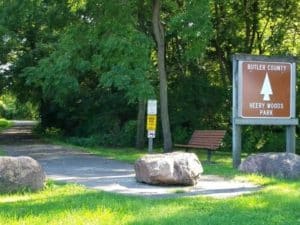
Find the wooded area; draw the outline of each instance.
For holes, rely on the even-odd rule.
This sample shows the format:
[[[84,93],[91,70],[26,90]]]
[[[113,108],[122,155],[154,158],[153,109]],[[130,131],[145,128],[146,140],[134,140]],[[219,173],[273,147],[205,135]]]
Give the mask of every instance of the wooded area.
[[[59,133],[82,145],[133,146],[144,148],[145,104],[148,98],[159,98],[159,128],[156,143],[163,143],[164,151],[170,151],[174,142],[183,143],[195,129],[226,129],[230,132],[232,78],[231,65],[231,56],[236,53],[271,55],[298,56],[300,49],[300,2],[296,0],[193,0],[189,1],[179,0],[123,0],[67,0],[0,0],[0,95],[0,116],[13,117],[17,115],[29,117],[36,117],[41,120],[41,127],[46,130]],[[284,147],[284,138],[279,138],[283,131],[280,127],[247,127],[243,135],[249,135],[243,149],[251,151],[270,148],[274,151]],[[299,117],[300,100],[298,96],[297,103]],[[18,106],[7,107],[12,102]],[[299,76],[297,83],[299,88],[300,81]]]

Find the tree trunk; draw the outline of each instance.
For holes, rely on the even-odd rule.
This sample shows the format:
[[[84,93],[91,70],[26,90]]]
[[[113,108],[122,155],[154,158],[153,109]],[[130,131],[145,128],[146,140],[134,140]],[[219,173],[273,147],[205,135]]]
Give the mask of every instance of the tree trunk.
[[[144,100],[139,100],[138,109],[137,127],[136,140],[136,148],[139,149],[143,149],[145,144],[144,132],[145,130],[145,113],[146,105]]]
[[[167,83],[167,79],[165,65],[165,42],[164,31],[160,19],[160,12],[161,4],[160,0],[153,0],[153,15],[152,19],[153,31],[155,39],[157,45],[158,59],[158,68],[160,80],[160,99],[161,119],[163,134],[164,152],[168,152],[172,150],[172,141],[170,127],[168,109]]]

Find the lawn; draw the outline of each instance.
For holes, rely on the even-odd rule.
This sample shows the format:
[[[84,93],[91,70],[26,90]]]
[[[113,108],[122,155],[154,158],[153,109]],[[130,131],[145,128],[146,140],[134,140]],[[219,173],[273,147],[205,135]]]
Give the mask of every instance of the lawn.
[[[0,132],[5,129],[11,126],[12,126],[13,123],[12,122],[2,118],[0,118]]]
[[[216,199],[204,197],[190,197],[167,199],[152,199],[141,197],[126,196],[90,190],[78,185],[70,184],[65,185],[49,181],[43,191],[36,193],[23,193],[7,195],[0,195],[0,225],[20,225],[38,225],[42,224],[53,225],[65,224],[80,225],[96,225],[100,224],[109,225],[149,224],[176,225],[235,225],[300,225],[300,181],[293,181],[281,180],[254,175],[245,175],[231,168],[231,160],[229,154],[218,154],[213,157],[215,164],[204,164],[205,173],[221,175],[241,180],[250,180],[264,186],[262,190],[253,194],[227,199]],[[144,152],[116,149],[95,148],[86,150],[112,158],[122,159],[131,162],[140,156]],[[199,153],[200,160],[206,158],[205,153]]]
[[[295,225],[300,224],[300,182],[283,181],[263,178],[264,179],[270,181],[262,191],[254,194],[228,199],[219,200],[210,198],[198,197],[190,197],[170,199],[153,199],[138,197],[133,197],[88,190],[81,186],[69,184],[65,185],[49,182],[43,191],[36,193],[28,193],[0,196],[0,224],[19,225],[39,225],[43,224],[52,225],[66,224],[79,225],[96,225],[100,224],[111,225],[147,224],[151,225],[155,224],[170,225],[209,225],[282,225]]]

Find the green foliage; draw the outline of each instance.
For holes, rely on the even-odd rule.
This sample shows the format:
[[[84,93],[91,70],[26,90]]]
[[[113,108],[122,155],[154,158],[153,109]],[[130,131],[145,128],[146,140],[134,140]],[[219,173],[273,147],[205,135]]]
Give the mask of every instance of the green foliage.
[[[134,146],[135,142],[136,129],[137,125],[136,121],[134,120],[130,120],[132,121],[127,121],[124,125],[120,131],[118,142],[120,147],[129,146]]]
[[[151,22],[152,12],[152,2],[143,0],[136,1],[75,0],[62,1],[58,0],[45,1],[35,0],[1,0],[0,5],[0,88],[2,94],[8,91],[18,99],[0,99],[0,115],[9,118],[41,118],[42,127],[59,129],[63,135],[72,136],[83,145],[131,145],[135,136],[134,125],[137,112],[137,102],[158,95],[158,79],[156,70],[157,60],[155,56]],[[171,125],[175,142],[184,142],[190,135],[194,129],[219,128],[230,130],[231,94],[231,56],[236,52],[271,55],[299,55],[299,2],[295,0],[280,1],[274,0],[251,1],[215,0],[211,1],[199,0],[179,1],[162,1],[161,17],[166,35],[166,67],[168,75],[169,105]],[[267,129],[246,128],[243,146],[246,152],[259,151],[280,150],[283,145],[280,131],[274,128]],[[161,142],[161,132],[159,126],[156,143]],[[229,137],[225,145],[230,147],[231,141]],[[297,98],[297,112],[299,112],[300,102]]]
[[[17,98],[13,95],[9,93],[6,93],[0,96],[0,116],[9,119],[37,119],[37,108],[32,103],[28,102],[24,103],[20,103]]]
[[[185,77],[178,77],[171,86],[170,95],[170,115],[173,129],[176,131],[173,136],[176,143],[186,143],[193,131],[197,129],[228,129],[228,122],[229,114],[225,113],[229,104],[226,100],[226,91],[220,87],[212,85],[208,79],[207,75],[202,71],[196,71],[192,74]]]
[[[114,132],[107,133],[107,130],[104,134],[104,132],[100,132],[97,134],[93,134],[87,137],[79,137],[81,136],[67,138],[67,142],[73,144],[80,146],[87,147],[111,146],[116,147],[123,147],[134,146],[135,141],[136,127],[136,121],[128,121],[120,128],[116,128],[112,131]],[[52,135],[46,136],[51,138],[51,136]]]
[[[248,126],[243,129],[242,138],[243,141],[242,146],[243,152],[251,153],[258,152],[284,152],[285,150],[285,129],[282,127],[278,127],[274,128],[274,127],[252,126]]]
[[[179,126],[174,128],[172,134],[174,139],[176,143],[187,143],[187,139],[188,141],[191,135],[191,131],[190,131],[185,127]]]
[[[137,30],[129,12],[133,10],[130,5],[124,4],[118,1],[103,1],[103,4],[97,4],[92,1],[87,1],[84,6],[72,11],[75,18],[72,25],[68,26],[60,36],[56,44],[49,55],[40,59],[36,65],[24,68],[22,76],[27,86],[33,88],[39,92],[42,99],[40,110],[43,127],[56,127],[63,130],[66,135],[76,136],[77,140],[85,145],[100,143],[106,145],[123,142],[118,140],[120,135],[129,135],[120,133],[125,123],[136,117],[135,105],[139,99],[145,99],[154,93],[150,78],[151,72],[151,64],[150,57],[152,44],[149,37]],[[128,139],[127,143],[132,143],[133,136]],[[69,4],[77,4],[75,0]]]
[[[44,134],[47,137],[55,139],[58,139],[62,137],[62,133],[61,129],[53,127],[49,127],[45,129]]]
[[[185,60],[193,60],[198,59],[204,56],[204,52],[208,41],[211,36],[212,28],[210,17],[210,13],[208,1],[204,0],[194,0],[190,1],[183,1],[182,6],[177,9],[170,19],[170,29],[168,32],[168,37],[173,38],[177,41],[183,51],[183,53]]]
[[[130,102],[136,101],[136,99],[146,99],[154,94],[153,88],[149,82],[149,79],[151,68],[149,60],[151,48],[151,43],[147,37],[140,33],[135,34],[127,32],[128,37],[116,35],[117,36],[112,35],[109,39],[103,40],[103,44],[101,45],[102,53],[103,54],[94,56],[93,61],[97,71],[102,71],[104,72],[101,77],[101,83],[106,87],[114,86],[120,90],[125,90],[126,95]],[[111,61],[106,60],[106,62],[102,59],[110,59]]]
[[[0,129],[7,128],[12,125],[12,122],[9,121],[5,119],[1,118],[0,119]]]

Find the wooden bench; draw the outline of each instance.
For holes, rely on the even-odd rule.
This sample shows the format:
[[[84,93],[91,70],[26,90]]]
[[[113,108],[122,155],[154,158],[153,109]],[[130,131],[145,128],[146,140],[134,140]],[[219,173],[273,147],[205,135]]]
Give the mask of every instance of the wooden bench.
[[[207,150],[207,161],[210,162],[211,158],[212,152],[218,149],[221,145],[226,132],[225,130],[195,130],[192,135],[188,143],[189,144],[175,144],[174,147],[185,148],[187,152],[189,150],[188,149],[192,148],[197,149],[203,149]]]

